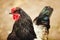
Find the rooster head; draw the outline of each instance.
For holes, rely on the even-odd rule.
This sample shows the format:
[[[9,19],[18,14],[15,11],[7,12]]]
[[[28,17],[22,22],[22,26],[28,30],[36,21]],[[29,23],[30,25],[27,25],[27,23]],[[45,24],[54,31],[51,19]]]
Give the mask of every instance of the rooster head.
[[[11,9],[11,13],[9,13],[13,15],[13,20],[17,21],[17,20],[21,18],[19,17],[21,17],[19,13],[20,9],[21,8],[17,7]]]

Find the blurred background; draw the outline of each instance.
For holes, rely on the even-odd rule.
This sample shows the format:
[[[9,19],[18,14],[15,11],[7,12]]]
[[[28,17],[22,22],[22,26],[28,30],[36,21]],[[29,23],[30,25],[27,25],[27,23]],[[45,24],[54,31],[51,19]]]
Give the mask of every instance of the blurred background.
[[[60,40],[60,0],[0,0],[0,40],[6,40],[8,35],[11,31],[14,23],[14,20],[12,19],[12,15],[8,14],[10,13],[10,9],[14,7],[18,7],[17,6],[22,8],[32,19],[33,22],[33,19],[37,16],[38,16],[42,9],[46,6],[51,6],[54,10],[50,18],[50,23],[51,27],[49,31],[50,31],[49,36],[49,40]]]

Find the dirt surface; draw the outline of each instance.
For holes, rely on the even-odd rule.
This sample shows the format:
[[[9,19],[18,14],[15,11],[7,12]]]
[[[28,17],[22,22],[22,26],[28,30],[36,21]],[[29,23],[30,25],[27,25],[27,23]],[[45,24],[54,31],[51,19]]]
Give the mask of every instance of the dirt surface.
[[[14,23],[14,20],[12,19],[12,15],[9,15],[10,9],[14,7],[18,7],[17,6],[22,8],[32,19],[32,20],[37,16],[38,16],[42,9],[46,6],[51,6],[54,10],[50,19],[51,19],[50,24],[51,26],[49,36],[49,40],[60,40],[60,26],[59,28],[60,24],[60,17],[59,19],[60,15],[60,0],[0,0],[0,40],[6,40],[6,39],[8,35],[11,31]]]

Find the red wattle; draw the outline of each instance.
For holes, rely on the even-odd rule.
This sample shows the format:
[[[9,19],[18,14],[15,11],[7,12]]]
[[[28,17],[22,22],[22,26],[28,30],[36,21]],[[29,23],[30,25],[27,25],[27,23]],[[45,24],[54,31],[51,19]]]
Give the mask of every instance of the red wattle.
[[[20,17],[20,15],[18,14],[13,14],[13,20],[17,21]]]

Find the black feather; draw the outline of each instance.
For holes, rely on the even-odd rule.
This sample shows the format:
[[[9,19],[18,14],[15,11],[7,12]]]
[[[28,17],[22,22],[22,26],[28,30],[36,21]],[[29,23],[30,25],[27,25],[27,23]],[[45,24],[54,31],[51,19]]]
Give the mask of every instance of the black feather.
[[[16,37],[19,38],[19,40],[34,40],[34,38],[36,38],[36,34],[35,35],[34,28],[33,28],[33,24],[31,19],[30,16],[27,15],[21,8],[18,10],[15,11],[15,12],[18,12],[21,15],[21,18],[19,20],[15,21],[15,23],[14,23],[12,31],[9,36],[11,36],[11,37],[14,36],[13,32],[15,32]],[[11,36],[11,35],[13,35]],[[9,38],[8,39],[9,39]],[[14,39],[14,38],[13,38]],[[11,39],[10,39],[11,40]]]

